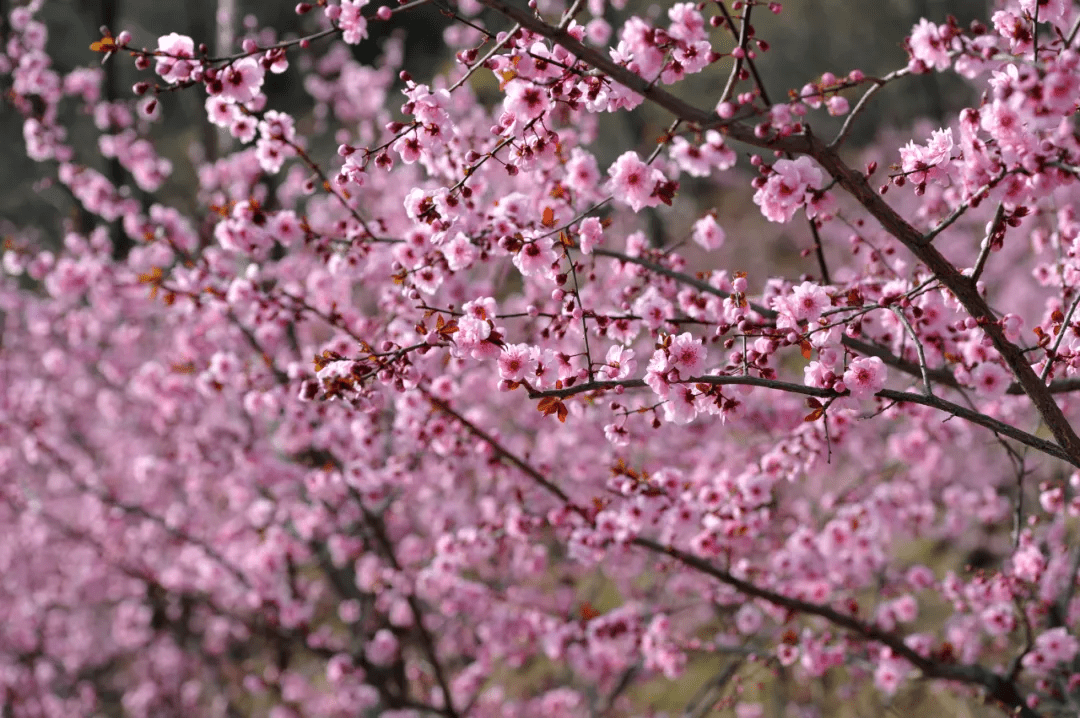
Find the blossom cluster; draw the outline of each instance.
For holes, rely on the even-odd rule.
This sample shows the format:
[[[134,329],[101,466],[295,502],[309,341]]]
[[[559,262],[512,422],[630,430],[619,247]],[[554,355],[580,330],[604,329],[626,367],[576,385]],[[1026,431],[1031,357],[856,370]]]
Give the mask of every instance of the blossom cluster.
[[[1070,3],[1007,1],[985,24],[920,21],[906,42],[910,63],[885,77],[825,73],[773,104],[753,69],[769,52],[750,20],[760,2],[677,3],[647,18],[627,12],[624,2],[536,3],[527,13],[499,0],[441,4],[455,61],[448,73],[422,79],[405,70],[402,38],[377,36],[398,14],[431,10],[422,2],[376,7],[363,0],[298,3],[295,27],[250,32],[220,58],[177,31],[139,48],[131,31],[104,34],[92,49],[145,73],[126,99],[103,98],[104,69],[59,70],[48,55],[42,0],[11,9],[0,74],[22,122],[26,152],[78,207],[54,241],[13,225],[0,264],[0,517],[0,690],[15,716],[124,715],[466,717],[632,715],[672,709],[651,699],[658,682],[694,682],[705,667],[718,671],[711,704],[745,717],[764,714],[759,694],[776,688],[790,714],[827,715],[861,688],[883,707],[911,686],[1032,718],[1068,713],[1080,702],[1077,519],[1080,514],[1080,382],[1080,144],[1075,126],[1080,70]],[[859,157],[843,143],[877,88],[916,73],[958,71],[985,97],[946,125],[883,138]],[[190,201],[172,204],[175,168],[155,125],[173,93],[197,94],[208,123],[237,140],[212,161],[193,160]],[[602,116],[636,112],[647,102],[676,117],[664,134],[613,149]],[[269,90],[268,74],[296,73],[315,110],[289,112]],[[696,105],[667,90],[694,73],[718,72],[717,93]],[[746,257],[770,258],[780,232],[803,252],[759,272]],[[831,144],[812,130],[821,113],[845,118]],[[91,148],[76,143],[71,106],[99,137]],[[718,196],[740,191],[754,218],[730,212]],[[379,59],[365,66],[350,47],[379,42]],[[117,162],[116,174],[93,169],[93,152]],[[482,103],[476,75],[500,96]]]

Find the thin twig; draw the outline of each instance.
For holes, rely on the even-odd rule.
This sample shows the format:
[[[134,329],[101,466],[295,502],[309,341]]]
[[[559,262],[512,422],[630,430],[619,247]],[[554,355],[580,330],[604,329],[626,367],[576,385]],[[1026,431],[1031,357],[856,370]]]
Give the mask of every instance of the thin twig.
[[[923,344],[901,308],[897,307],[892,307],[894,313],[903,324],[915,344],[924,386],[924,390],[927,396],[933,395]]]
[[[889,82],[910,73],[907,67],[894,71],[882,78],[874,78],[869,81],[875,83],[865,92],[846,118],[839,132],[829,144],[829,149],[836,149],[846,140],[854,125],[855,120],[868,105],[873,96],[878,92]]]
[[[1044,383],[1052,368],[1053,360],[1056,356],[1058,350],[1069,328],[1069,324],[1080,302],[1080,292],[1079,292],[1067,311],[1062,322],[1060,329],[1052,347],[1047,352],[1047,358],[1045,366],[1040,374],[1040,377]]]
[[[1080,469],[1080,459],[1075,458],[1060,446],[979,412],[948,401],[937,396],[883,389],[874,395],[879,398],[897,402],[913,403],[942,411],[1008,437]],[[828,389],[759,377],[735,375],[693,377],[676,383],[690,385],[700,384],[711,386],[741,385],[758,387],[818,398],[831,399],[847,395]],[[628,388],[641,388],[647,386],[642,379],[621,380],[588,382],[561,389],[530,392],[530,398],[556,397],[561,399],[580,394],[613,389],[617,386]]]
[[[977,282],[981,276],[992,250],[993,242],[993,237],[1004,217],[1004,204],[999,202],[994,217],[990,224],[990,229],[984,239],[978,256],[972,272],[972,280]]]
[[[502,49],[505,45],[521,27],[519,24],[515,24],[510,31],[505,34],[502,40],[496,42],[484,56],[471,66],[467,68],[466,73],[456,82],[449,88],[448,92],[453,92],[462,86],[477,69],[484,67],[487,62],[498,52]]]

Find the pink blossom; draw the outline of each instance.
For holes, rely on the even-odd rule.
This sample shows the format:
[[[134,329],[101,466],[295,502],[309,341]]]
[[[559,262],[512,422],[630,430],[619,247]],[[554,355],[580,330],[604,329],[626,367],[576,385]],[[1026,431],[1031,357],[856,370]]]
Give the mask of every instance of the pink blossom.
[[[1017,624],[1015,616],[1015,609],[1010,603],[998,602],[984,609],[980,616],[984,629],[989,634],[995,636],[1003,636],[1014,630]]]
[[[679,371],[680,377],[684,379],[700,375],[704,369],[704,365],[708,352],[704,345],[688,331],[672,338],[668,351],[670,356],[670,367]]]
[[[1039,22],[1051,23],[1063,27],[1065,22],[1070,16],[1071,4],[1066,0],[1020,0],[1019,4],[1021,9],[1031,17],[1038,17]]]
[[[905,595],[893,601],[890,605],[893,613],[899,622],[906,623],[910,623],[914,621],[918,614],[918,604],[912,595]]]
[[[913,141],[900,149],[903,171],[910,181],[918,185],[926,182],[940,179],[946,176],[947,164],[950,160],[953,147],[952,129],[947,128],[934,131],[930,140],[926,146],[916,145]]]
[[[696,221],[693,227],[692,234],[694,241],[708,251],[712,251],[718,249],[723,245],[725,238],[725,232],[718,224],[712,214],[706,214],[705,216]]]
[[[1047,566],[1046,560],[1039,548],[1030,543],[1023,544],[1012,556],[1012,572],[1019,579],[1030,582],[1037,582],[1041,577]]]
[[[798,320],[804,320],[815,323],[821,316],[823,311],[831,307],[831,302],[824,288],[811,282],[804,282],[792,289],[793,295],[788,303],[791,308],[794,317]]]
[[[159,37],[157,51],[162,54],[157,60],[155,70],[166,82],[177,83],[188,81],[198,65],[193,59],[196,53],[193,38],[175,33]]]
[[[870,397],[885,387],[887,375],[887,370],[881,359],[877,357],[859,357],[851,361],[843,375],[844,384],[854,399],[865,399]]]
[[[595,157],[591,153],[575,147],[565,167],[566,177],[565,181],[568,187],[578,192],[588,195],[595,192],[601,181],[601,177]]]
[[[519,121],[526,122],[533,120],[541,116],[549,110],[551,105],[547,91],[542,87],[531,82],[520,80],[514,80],[506,84],[505,90],[504,109],[508,112],[512,112]]]
[[[451,271],[460,271],[472,265],[478,255],[478,250],[463,233],[458,233],[454,238],[442,246],[440,250],[447,261]]]
[[[994,398],[1003,396],[1010,385],[1012,376],[1006,369],[993,362],[981,362],[971,373],[971,380],[979,393],[984,396]]]
[[[599,219],[595,217],[590,217],[583,220],[579,228],[579,247],[582,253],[586,255],[591,254],[594,247],[602,242],[603,236],[603,228]]]
[[[664,55],[655,44],[655,35],[651,28],[645,21],[638,17],[632,16],[626,22],[620,34],[621,40],[618,47],[621,53],[632,57],[630,68],[639,75],[648,79],[654,79],[660,70],[664,60]]]
[[[341,0],[340,13],[337,18],[338,27],[342,30],[342,40],[348,44],[357,44],[368,37],[367,21],[361,11],[368,4],[370,0]]]
[[[670,368],[669,355],[662,349],[658,349],[653,354],[647,366],[645,379],[646,383],[660,399],[667,399],[671,391],[671,384],[668,378],[668,372]]]
[[[879,690],[888,695],[893,695],[898,690],[900,685],[910,670],[907,664],[900,659],[894,657],[889,649],[884,649],[882,655],[877,659],[874,675],[875,684]]]
[[[699,148],[689,142],[683,136],[676,136],[672,141],[669,152],[672,158],[684,172],[696,177],[707,177],[711,172],[711,168]]]
[[[993,13],[991,19],[996,33],[1002,37],[1010,40],[1010,51],[1018,54],[1030,48],[1032,39],[1030,31],[1030,22],[1023,19],[1015,12],[1008,10],[999,10]]]
[[[738,702],[735,707],[735,718],[762,718],[765,714],[765,708],[762,703]]]
[[[776,649],[777,658],[780,664],[784,666],[791,666],[799,659],[800,653],[799,646],[786,643],[779,643]]]
[[[804,206],[809,198],[810,191],[819,187],[823,180],[823,173],[808,157],[800,157],[795,160],[780,159],[774,164],[771,172],[765,182],[754,194],[754,202],[759,205],[764,216],[772,222],[789,222],[799,207]]]
[[[687,424],[694,420],[698,413],[696,402],[696,393],[691,385],[680,384],[671,387],[667,401],[663,406],[665,420],[677,424]]]
[[[636,212],[645,207],[654,207],[660,205],[661,199],[653,194],[656,187],[665,180],[663,173],[645,164],[635,152],[624,152],[609,169],[612,191],[616,199],[628,205]]]
[[[551,265],[559,260],[553,248],[552,239],[542,238],[526,243],[514,256],[513,263],[524,276],[530,276],[540,273],[550,272]]]
[[[228,68],[222,71],[222,95],[231,100],[238,103],[245,103],[254,99],[262,86],[265,74],[261,65],[251,58],[244,58],[235,62]]]
[[[633,350],[616,345],[609,348],[605,358],[605,364],[599,368],[597,375],[600,380],[615,380],[628,378],[636,372],[637,364]]]
[[[708,34],[704,18],[693,3],[684,2],[676,4],[669,8],[667,14],[671,21],[669,32],[673,37],[686,42],[691,42],[706,39]]]
[[[633,303],[633,311],[642,318],[647,326],[651,329],[658,329],[666,320],[672,316],[672,307],[671,302],[663,297],[654,288],[649,288]]]
[[[244,143],[250,142],[256,137],[257,131],[257,124],[253,118],[249,116],[239,115],[234,115],[230,128],[230,134]]]
[[[825,102],[827,108],[828,114],[832,116],[843,116],[849,111],[850,107],[847,99],[840,95],[834,95]]]
[[[391,631],[387,629],[381,629],[375,633],[373,638],[365,648],[365,657],[375,665],[385,666],[390,664],[396,657],[399,645],[397,639]]]
[[[520,382],[534,372],[537,366],[537,361],[530,353],[530,346],[523,344],[505,345],[498,360],[499,374],[503,380],[514,382]]]
[[[228,101],[225,97],[220,95],[208,97],[205,104],[208,117],[211,123],[224,128],[230,127],[233,122],[240,118],[239,112],[234,104]]]
[[[754,604],[749,603],[742,605],[735,615],[735,622],[736,626],[741,633],[745,635],[751,635],[757,632],[762,626],[764,621],[761,611]]]
[[[1064,627],[1058,627],[1049,630],[1038,636],[1035,643],[1036,649],[1044,654],[1050,662],[1070,663],[1080,650],[1080,641]]]
[[[264,135],[256,142],[256,156],[263,171],[269,174],[274,174],[281,170],[286,158],[296,153],[293,147],[276,140],[271,139]]]
[[[913,29],[907,42],[913,61],[918,61],[927,67],[933,67],[939,71],[947,69],[951,63],[949,52],[949,42],[945,31],[927,20],[923,18]]]

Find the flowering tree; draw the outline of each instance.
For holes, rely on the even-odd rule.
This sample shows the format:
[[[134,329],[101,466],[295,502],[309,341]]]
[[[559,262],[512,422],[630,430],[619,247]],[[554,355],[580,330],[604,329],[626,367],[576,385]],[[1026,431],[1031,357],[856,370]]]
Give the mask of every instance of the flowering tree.
[[[1078,566],[1080,330],[1080,137],[1073,121],[1080,95],[1079,12],[1065,0],[1003,2],[989,25],[921,22],[909,34],[909,64],[883,77],[829,74],[777,98],[756,71],[769,46],[754,34],[753,14],[782,11],[779,2],[676,3],[650,19],[626,15],[622,2],[423,0],[374,8],[362,0],[297,4],[293,34],[250,33],[237,54],[214,58],[193,38],[165,31],[152,48],[110,27],[93,47],[106,62],[132,62],[146,73],[127,100],[103,100],[100,69],[53,70],[37,0],[11,9],[0,67],[7,99],[24,117],[25,148],[80,205],[57,252],[19,228],[4,240],[0,369],[0,693],[6,716],[597,716],[728,710],[739,716],[835,714],[842,702],[871,707],[931,699],[954,714],[1076,715],[1080,702]],[[844,141],[878,90],[914,74],[949,71],[972,80],[983,99],[946,126],[859,157]],[[760,214],[806,240],[805,266],[756,277],[710,258],[740,226],[701,200],[710,184],[748,169]],[[207,120],[235,138],[233,152],[197,167],[199,194],[181,207],[155,200],[174,168],[155,148],[152,126],[174,93],[201,93]],[[357,64],[347,46],[368,42],[369,29],[431,1],[449,18],[455,68],[423,83],[402,72],[400,40],[386,40],[376,66]],[[664,112],[671,126],[607,162],[597,158],[605,114]],[[267,76],[302,61],[315,112],[287,114],[263,90]],[[60,119],[72,105],[93,116],[98,147],[75,146]],[[719,76],[714,95],[688,102],[666,88],[705,70]],[[494,73],[502,98],[492,107],[479,103],[472,80]],[[95,152],[120,163],[121,186],[90,166]],[[813,131],[821,113],[844,118],[834,138]],[[649,215],[687,231],[658,237]]]

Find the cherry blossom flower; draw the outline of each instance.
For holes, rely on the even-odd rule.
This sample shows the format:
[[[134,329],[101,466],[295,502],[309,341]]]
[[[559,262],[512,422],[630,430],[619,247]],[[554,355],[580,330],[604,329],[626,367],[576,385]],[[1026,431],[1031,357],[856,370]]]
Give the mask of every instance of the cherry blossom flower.
[[[514,256],[513,263],[524,276],[530,276],[540,273],[549,273],[552,264],[559,260],[553,248],[553,241],[547,238],[542,238],[526,243]]]
[[[823,311],[831,307],[831,302],[824,288],[811,282],[804,282],[792,289],[792,296],[786,304],[790,309],[795,319],[816,322],[821,316]]]
[[[591,254],[593,248],[602,242],[603,238],[603,228],[599,219],[595,217],[591,217],[584,219],[579,227],[579,247],[582,253],[586,255]]]
[[[636,372],[637,366],[634,351],[622,346],[616,345],[609,348],[605,358],[605,364],[601,366],[597,372],[597,377],[601,380],[611,381],[628,378]]]
[[[261,65],[251,58],[244,58],[237,61],[231,66],[222,72],[222,95],[227,98],[238,103],[245,103],[254,99],[262,86],[265,74]]]
[[[384,666],[389,665],[393,660],[397,653],[399,645],[398,641],[390,630],[386,629],[380,629],[375,635],[365,648],[365,657],[375,665]]]
[[[764,216],[772,222],[789,222],[797,209],[806,204],[811,190],[819,188],[823,180],[823,173],[808,157],[800,157],[795,160],[781,159],[774,164],[771,172],[765,182],[755,193],[753,199],[755,203],[759,205]]]
[[[514,114],[519,121],[526,122],[540,117],[550,109],[551,105],[547,91],[542,87],[530,82],[522,80],[514,80],[506,84],[505,90],[504,109]]]
[[[672,338],[671,343],[668,349],[670,360],[669,364],[671,368],[678,370],[680,377],[684,379],[700,375],[704,368],[705,361],[708,354],[707,350],[700,340],[696,338],[688,331]]]
[[[616,199],[628,205],[636,212],[645,207],[654,207],[659,205],[661,201],[654,193],[657,185],[665,181],[664,173],[645,164],[634,151],[622,153],[609,170],[612,192]]]
[[[741,634],[750,635],[756,633],[764,623],[764,619],[761,611],[753,603],[746,603],[735,613],[735,624]]]
[[[899,659],[893,658],[886,648],[887,655],[878,658],[874,674],[874,681],[878,689],[887,695],[895,694],[909,670],[906,664]]]
[[[947,164],[951,158],[951,152],[954,147],[952,129],[946,128],[934,131],[930,140],[926,146],[916,145],[913,141],[900,149],[902,168],[909,180],[917,185],[924,184],[928,181],[936,181],[946,176],[947,170]]]
[[[981,362],[971,373],[971,380],[976,388],[980,395],[990,398],[1002,397],[1006,392],[1011,382],[1012,376],[1006,369],[993,362]]]
[[[877,357],[859,357],[851,361],[843,375],[843,383],[854,399],[865,399],[870,397],[885,387],[887,376],[887,370],[881,359]]]
[[[665,421],[677,424],[686,424],[691,422],[696,418],[698,411],[696,404],[696,395],[692,386],[686,385],[673,385],[670,390],[667,400],[663,406]]]
[[[369,4],[369,0],[341,0],[340,11],[336,19],[338,26],[342,31],[342,40],[349,44],[357,44],[368,37],[367,21],[362,12],[362,8]]]
[[[713,251],[720,248],[723,244],[725,240],[725,232],[718,224],[712,214],[707,214],[696,221],[693,227],[692,234],[693,240],[708,251]]]
[[[235,115],[229,128],[231,135],[239,140],[243,143],[247,143],[255,139],[257,132],[257,123],[253,117],[241,115]]]
[[[1015,609],[1010,603],[998,602],[984,609],[980,616],[985,631],[989,634],[995,636],[1007,635],[1015,629],[1017,624],[1015,616]]]
[[[647,326],[654,330],[663,325],[664,321],[672,317],[672,307],[671,302],[663,297],[654,288],[650,287],[633,303],[633,311],[642,318]]]
[[[1037,582],[1045,571],[1047,564],[1046,560],[1039,548],[1029,542],[1021,541],[1022,545],[1012,556],[1012,573],[1022,580],[1030,582]]]
[[[646,383],[660,399],[667,399],[671,390],[671,384],[668,378],[668,372],[670,368],[669,357],[666,351],[659,349],[653,353],[647,366],[645,379]]]
[[[1030,16],[1037,17],[1040,22],[1052,23],[1062,27],[1071,14],[1071,4],[1065,0],[1019,0],[1020,8]]]
[[[459,232],[453,239],[443,245],[440,249],[448,264],[451,271],[458,271],[469,268],[480,253],[465,234]]]
[[[948,68],[951,63],[949,52],[949,41],[947,33],[940,27],[923,18],[913,29],[908,41],[909,50],[912,56],[912,62],[919,61],[926,67],[932,67],[940,71]]]
[[[499,374],[504,381],[519,382],[526,378],[536,370],[537,362],[530,352],[530,346],[523,344],[505,345],[498,360]]]
[[[205,104],[208,117],[211,123],[220,127],[227,128],[231,126],[236,120],[240,119],[240,113],[236,106],[221,95],[208,97]]]
[[[565,182],[568,187],[587,196],[596,192],[596,188],[600,185],[601,178],[596,159],[592,154],[580,148],[574,148],[565,166]]]
[[[196,53],[193,38],[175,33],[159,37],[157,51],[162,54],[157,60],[155,70],[166,82],[177,83],[188,81],[198,65],[193,59]]]

